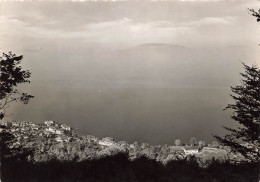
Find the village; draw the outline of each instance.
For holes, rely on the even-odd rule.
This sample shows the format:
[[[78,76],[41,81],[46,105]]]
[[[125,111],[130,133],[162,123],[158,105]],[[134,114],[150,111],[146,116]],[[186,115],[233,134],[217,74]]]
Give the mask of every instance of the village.
[[[227,156],[228,151],[220,147],[213,147],[210,144],[202,146],[190,146],[160,145],[156,146],[145,143],[140,144],[137,142],[130,144],[124,141],[116,141],[110,137],[106,137],[101,139],[92,135],[80,136],[77,134],[76,130],[65,124],[58,123],[54,121],[46,121],[42,123],[36,123],[23,121],[21,122],[3,122],[4,130],[14,135],[14,139],[9,146],[11,148],[17,148],[21,147],[30,148],[34,148],[35,152],[40,158],[40,155],[50,155],[47,153],[56,153],[52,155],[60,155],[63,146],[77,146],[74,151],[69,150],[63,155],[70,155],[74,152],[73,156],[78,155],[84,156],[88,159],[87,153],[95,157],[106,155],[112,155],[117,151],[128,152],[130,158],[134,159],[142,155],[144,155],[151,159],[155,159],[158,161],[165,161],[177,159],[182,159],[188,156],[194,156],[208,159],[216,156],[217,158]]]

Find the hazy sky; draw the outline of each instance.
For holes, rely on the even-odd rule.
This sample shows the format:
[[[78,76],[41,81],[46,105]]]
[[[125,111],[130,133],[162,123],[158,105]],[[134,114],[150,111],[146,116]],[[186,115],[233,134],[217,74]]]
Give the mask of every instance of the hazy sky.
[[[24,56],[23,66],[32,72],[32,83],[24,88],[36,96],[32,103],[25,107],[19,105],[13,108],[15,114],[10,119],[37,121],[54,119],[61,122],[65,122],[79,128],[82,133],[96,135],[101,137],[110,136],[123,140],[132,141],[136,140],[154,143],[171,143],[175,137],[185,140],[192,136],[207,140],[212,140],[211,133],[223,133],[221,126],[226,124],[230,113],[225,113],[221,110],[231,101],[229,97],[229,86],[239,83],[239,73],[242,69],[241,62],[260,65],[259,36],[259,25],[254,17],[249,14],[248,8],[260,9],[260,4],[258,0],[232,1],[179,1],[167,2],[61,2],[0,2],[0,51],[11,51]]]
[[[258,40],[259,33],[255,19],[249,16],[248,8],[253,8],[258,9],[260,6],[258,0],[251,0],[243,1],[239,0],[237,1],[222,1],[216,2],[209,1],[203,2],[199,1],[185,2],[178,1],[170,2],[107,2],[79,2],[75,3],[67,2],[1,2],[1,32],[2,36],[1,47],[7,49],[17,49],[23,53],[30,50],[39,51],[43,49],[45,50],[60,49],[61,53],[63,48],[84,48],[88,46],[128,47],[151,42],[176,44],[190,47],[205,46],[226,46],[230,45],[235,46],[254,46],[259,43]]]

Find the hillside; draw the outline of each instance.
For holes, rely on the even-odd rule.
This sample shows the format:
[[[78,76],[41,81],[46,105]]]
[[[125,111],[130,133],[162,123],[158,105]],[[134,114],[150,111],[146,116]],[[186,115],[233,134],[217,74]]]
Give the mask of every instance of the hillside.
[[[136,142],[130,144],[124,141],[116,141],[112,138],[108,137],[101,139],[97,137],[89,135],[83,136],[79,136],[76,131],[76,130],[65,124],[57,123],[54,121],[45,121],[45,122],[38,124],[30,122],[5,122],[0,132],[6,131],[14,135],[14,138],[9,145],[10,148],[24,148],[33,152],[28,158],[29,161],[41,162],[48,161],[52,159],[57,159],[63,161],[81,161],[101,158],[105,156],[111,156],[120,153],[126,153],[131,161],[145,155],[147,158],[152,159],[165,164],[173,160],[183,159],[193,155],[202,159],[203,160],[207,160],[213,158],[220,158],[240,160],[240,156],[235,157],[235,155],[228,155],[228,151],[218,148],[209,147],[199,148],[199,147],[159,145],[155,146],[145,143],[140,144]]]

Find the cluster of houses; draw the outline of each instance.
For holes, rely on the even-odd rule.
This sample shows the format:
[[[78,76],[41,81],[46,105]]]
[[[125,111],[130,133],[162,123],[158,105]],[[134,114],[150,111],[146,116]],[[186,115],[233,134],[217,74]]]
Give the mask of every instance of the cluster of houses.
[[[45,133],[51,133],[59,135],[64,135],[66,133],[70,132],[72,130],[71,127],[68,126],[64,124],[58,125],[60,124],[55,123],[55,121],[45,121],[44,123],[46,127],[45,129]]]
[[[54,142],[60,143],[67,142],[72,142],[72,141],[98,145],[105,147],[105,146],[109,146],[109,142],[108,141],[103,144],[102,141],[105,141],[106,139],[99,140],[97,137],[90,135],[83,136],[79,137],[76,133],[76,130],[65,124],[61,124],[57,123],[54,121],[46,121],[42,123],[35,123],[24,121],[18,122],[14,121],[12,122],[5,122],[1,124],[5,129],[3,130],[5,130],[13,134],[15,138],[15,142],[13,142],[11,148],[23,145],[27,143],[35,141],[39,141],[39,138],[42,137],[50,139]],[[0,128],[0,132],[4,129]]]
[[[225,151],[226,152],[225,150],[211,147],[204,147],[201,149],[197,146],[190,146],[186,147],[182,146],[169,146],[169,150],[170,149],[175,152],[176,150],[183,152],[185,156],[189,155],[193,155],[205,153],[205,152],[212,153],[216,153]],[[126,142],[122,141],[120,142],[116,142],[113,138],[109,137],[107,137],[100,140],[98,140],[98,144],[103,148],[109,147],[112,146],[119,146],[126,147],[130,149],[133,148],[131,149],[135,148],[134,144],[130,144],[130,145]]]
[[[57,143],[72,142],[72,141],[79,142],[84,144],[95,145],[102,149],[109,147],[122,147],[130,150],[136,147],[134,144],[129,144],[124,141],[116,142],[113,138],[109,137],[104,138],[100,139],[94,136],[89,135],[83,136],[77,136],[76,131],[69,126],[65,124],[60,124],[53,121],[46,121],[40,124],[29,122],[24,121],[24,122],[4,122],[5,129],[9,131],[14,135],[16,140],[13,143],[11,147],[18,147],[25,144],[29,143],[33,143],[34,139],[38,139],[38,142],[40,137],[49,138],[47,139]],[[200,149],[196,146],[191,147],[183,146],[169,146],[172,152],[177,150],[182,152],[185,156],[190,155],[195,155],[209,152],[212,153],[216,153],[220,150],[212,147],[205,147],[202,149]],[[144,145],[142,148],[146,148]]]
[[[64,124],[59,124],[54,121],[44,121],[46,122],[39,124],[25,121],[19,122],[14,122],[5,122],[1,125],[5,126],[5,130],[11,132],[14,136],[18,144],[20,144],[22,140],[32,140],[35,138],[41,137],[43,136],[49,138],[53,138],[58,142],[68,142],[72,140],[73,136],[75,136],[76,135],[72,128]]]

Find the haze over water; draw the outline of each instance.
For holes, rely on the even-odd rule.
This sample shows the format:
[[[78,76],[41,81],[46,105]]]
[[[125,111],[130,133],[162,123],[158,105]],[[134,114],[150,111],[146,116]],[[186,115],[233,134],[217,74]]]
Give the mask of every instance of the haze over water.
[[[257,23],[254,18],[249,15],[247,8],[259,8],[257,1],[237,2],[121,2],[109,3],[101,2],[93,3],[87,2],[81,3],[59,2],[5,2],[1,3],[0,26],[5,25],[1,32],[0,48],[4,51],[11,50],[15,53],[24,55],[23,66],[32,72],[31,83],[23,88],[36,97],[26,106],[17,104],[9,111],[14,113],[9,119],[39,122],[51,120],[68,124],[79,129],[80,134],[89,134],[101,137],[111,136],[117,140],[148,142],[154,144],[172,144],[177,137],[188,142],[190,137],[209,141],[213,140],[212,134],[225,134],[222,125],[234,125],[229,121],[231,112],[221,110],[232,101],[229,95],[231,85],[239,84],[239,73],[243,70],[241,62],[259,65],[259,46],[256,37],[259,33]]]

